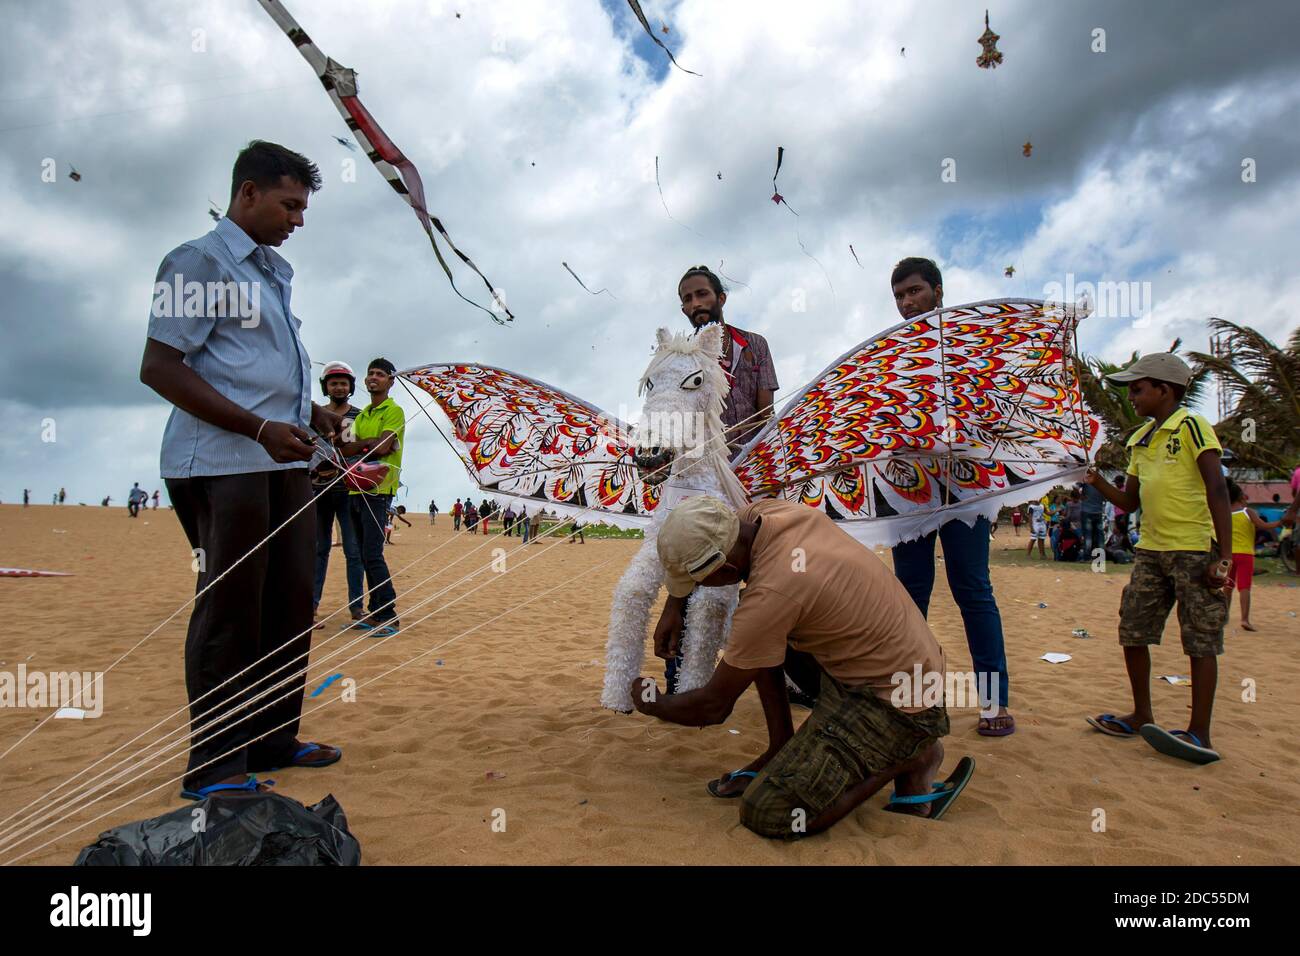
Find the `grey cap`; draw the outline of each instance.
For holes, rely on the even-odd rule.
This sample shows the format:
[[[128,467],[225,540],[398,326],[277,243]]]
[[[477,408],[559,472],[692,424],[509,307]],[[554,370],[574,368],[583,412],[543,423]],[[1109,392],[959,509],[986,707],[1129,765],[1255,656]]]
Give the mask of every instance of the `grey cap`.
[[[1160,352],[1142,356],[1122,371],[1105,376],[1110,382],[1125,383],[1145,378],[1186,387],[1193,375],[1191,368],[1176,354],[1169,352]]]

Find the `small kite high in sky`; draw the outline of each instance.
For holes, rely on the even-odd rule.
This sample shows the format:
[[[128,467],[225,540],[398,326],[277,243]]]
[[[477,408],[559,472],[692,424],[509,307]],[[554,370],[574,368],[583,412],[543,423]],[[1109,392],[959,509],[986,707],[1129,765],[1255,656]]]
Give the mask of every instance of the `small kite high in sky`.
[[[629,6],[650,39],[666,53],[673,65],[684,72],[699,76],[699,74],[681,67],[675,59],[671,50],[656,36],[643,11],[638,0],[628,0]],[[664,26],[664,33],[668,33],[668,28]]]
[[[1027,141],[1022,147],[1022,152],[1023,156],[1027,157],[1031,156],[1033,147],[1031,142]]]
[[[344,137],[332,136],[335,141],[346,148],[350,151],[355,151],[357,147],[350,139]]]
[[[426,205],[422,181],[414,165],[391,140],[359,100],[356,73],[324,55],[279,0],[258,0],[260,5],[282,30],[317,75],[331,100],[364,151],[391,186],[413,209],[431,243],[435,255],[457,296],[489,315],[500,325],[514,318],[494,286],[467,255],[456,246],[438,218],[430,214]],[[434,230],[445,240],[455,255],[481,278],[492,296],[494,305],[491,310],[469,299],[461,293],[438,245]]]
[[[849,244],[850,251],[859,267],[859,268],[863,268],[859,258],[854,249],[852,244]]]
[[[75,182],[79,182],[82,178],[81,174],[73,167],[70,166],[69,179]]]
[[[1008,278],[1012,278],[1016,271],[1014,265],[1007,265],[1004,270],[1004,276]]]
[[[785,204],[787,209],[794,215],[798,215],[779,192],[777,185],[777,178],[779,175],[783,161],[784,149],[778,145],[776,166],[772,180],[774,192],[771,198],[774,203],[779,205]]]
[[[992,31],[989,25],[989,15],[986,9],[985,22],[985,30],[978,41],[982,48],[982,52],[977,58],[977,65],[983,69],[994,69],[1003,62],[1003,54],[995,48],[1000,36]]]

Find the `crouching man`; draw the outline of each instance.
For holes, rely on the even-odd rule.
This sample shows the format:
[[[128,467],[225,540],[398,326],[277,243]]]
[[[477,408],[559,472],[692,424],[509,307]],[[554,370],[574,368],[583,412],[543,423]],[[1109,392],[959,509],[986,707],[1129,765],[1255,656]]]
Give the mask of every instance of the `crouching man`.
[[[950,726],[944,706],[901,708],[889,702],[899,673],[944,674],[943,652],[903,586],[880,560],[815,508],[778,500],[757,501],[735,513],[716,499],[700,495],[676,506],[656,541],[670,596],[656,633],[656,653],[667,652],[678,642],[682,607],[694,586],[717,587],[745,582],[723,655],[710,682],[695,691],[662,695],[651,678],[638,677],[630,688],[638,711],[679,725],[698,726],[723,723],[748,685],[756,683],[770,736],[767,750],[744,767],[708,784],[716,797],[741,799],[741,822],[756,833],[773,838],[794,838],[828,829],[889,782],[895,783],[889,809],[938,819],[960,792],[974,768],[973,761],[965,757],[945,783],[932,783],[943,759],[942,739]],[[787,645],[812,655],[822,670],[821,692],[810,718],[794,733],[782,670]]]

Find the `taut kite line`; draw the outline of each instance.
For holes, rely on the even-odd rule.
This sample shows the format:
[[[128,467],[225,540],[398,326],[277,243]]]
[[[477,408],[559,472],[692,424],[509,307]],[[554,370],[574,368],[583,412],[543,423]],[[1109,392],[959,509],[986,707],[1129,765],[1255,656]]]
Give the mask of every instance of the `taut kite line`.
[[[435,254],[455,293],[465,301],[487,313],[499,324],[514,318],[493,285],[468,256],[456,246],[439,220],[428,212],[421,178],[413,163],[402,154],[359,100],[355,72],[324,56],[279,0],[257,0],[262,7],[292,42],[320,80],[334,105],[376,168],[412,208],[429,238]],[[469,299],[459,291],[434,235],[435,228],[455,254],[483,280],[496,306],[506,316],[504,321],[494,310],[490,310]]]

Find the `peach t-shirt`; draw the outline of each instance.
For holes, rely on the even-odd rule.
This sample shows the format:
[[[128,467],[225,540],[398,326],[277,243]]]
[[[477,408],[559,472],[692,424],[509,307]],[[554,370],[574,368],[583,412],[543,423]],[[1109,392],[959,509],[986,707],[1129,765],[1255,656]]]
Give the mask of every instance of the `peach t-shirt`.
[[[918,663],[924,673],[944,673],[943,652],[921,613],[899,581],[874,553],[855,540],[818,509],[797,503],[767,498],[743,507],[738,513],[741,522],[762,521],[753,544],[750,574],[736,610],[723,659],[735,668],[756,669],[781,665],[788,645],[812,655],[829,674],[847,686],[870,685],[878,696],[888,699],[895,685],[890,680],[899,671],[911,676]]]

